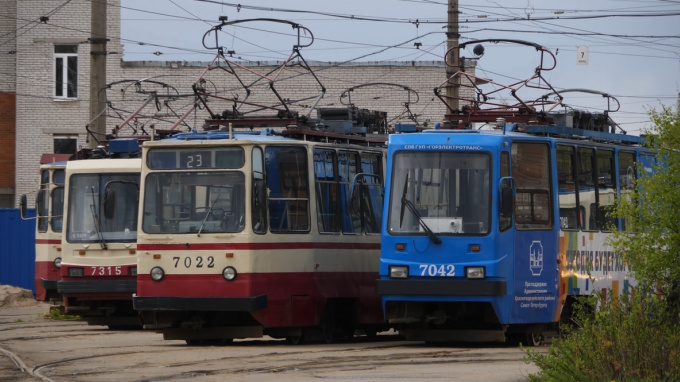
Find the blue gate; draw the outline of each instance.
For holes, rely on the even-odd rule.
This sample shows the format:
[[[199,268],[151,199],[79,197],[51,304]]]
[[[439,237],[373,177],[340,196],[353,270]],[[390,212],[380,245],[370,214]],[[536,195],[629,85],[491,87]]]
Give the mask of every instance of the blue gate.
[[[35,293],[34,277],[35,271],[35,219],[27,220],[21,219],[19,209],[0,209],[0,284],[15,286],[31,290]],[[27,214],[30,218],[35,216],[35,209],[29,209]]]

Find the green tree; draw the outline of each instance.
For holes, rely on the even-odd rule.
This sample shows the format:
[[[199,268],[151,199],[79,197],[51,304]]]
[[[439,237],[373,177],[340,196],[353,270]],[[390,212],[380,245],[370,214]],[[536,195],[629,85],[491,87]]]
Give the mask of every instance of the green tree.
[[[638,168],[639,177],[617,202],[613,215],[626,221],[626,231],[613,231],[608,240],[617,252],[622,253],[634,276],[636,286],[631,289],[632,293],[617,297],[611,292],[606,294],[607,298],[597,293],[583,299],[575,308],[576,313],[572,320],[573,325],[563,328],[563,337],[555,340],[546,355],[529,347],[525,361],[538,365],[540,372],[529,377],[533,381],[680,381],[680,116],[670,108],[649,112],[655,127],[646,132],[650,135],[649,146],[659,163],[648,168]]]
[[[635,182],[635,186],[632,192],[619,200],[613,215],[625,219],[627,231],[615,231],[610,237],[610,242],[617,251],[623,254],[626,261],[630,266],[638,284],[644,283],[651,286],[660,287],[660,292],[671,299],[676,299],[680,280],[680,117],[670,108],[664,108],[661,112],[651,111],[650,116],[654,126],[648,133],[648,144],[657,157],[657,164],[652,166],[653,174],[638,168],[638,174],[642,174]]]

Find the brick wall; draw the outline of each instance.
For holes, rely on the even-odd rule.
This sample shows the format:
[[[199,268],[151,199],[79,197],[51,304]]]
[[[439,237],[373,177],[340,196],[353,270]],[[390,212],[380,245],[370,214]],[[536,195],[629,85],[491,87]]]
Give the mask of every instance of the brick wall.
[[[15,156],[15,102],[16,98],[14,93],[10,93],[0,92],[0,167],[3,169],[0,173],[0,208],[9,208],[13,207],[15,186],[15,172],[14,168]]]
[[[90,47],[87,43],[90,26],[90,0],[74,0],[67,2],[60,0],[0,0],[0,4],[13,3],[19,20],[37,20],[40,16],[49,14],[49,22],[33,24],[30,33],[19,34],[16,39],[16,79],[14,83],[17,90],[16,103],[16,195],[34,192],[38,183],[39,161],[41,154],[53,152],[53,139],[55,134],[70,134],[78,137],[79,146],[87,147],[85,127],[89,121]],[[366,82],[389,82],[407,86],[418,92],[420,100],[411,99],[411,109],[421,123],[428,122],[431,126],[443,119],[445,109],[442,103],[434,97],[433,88],[445,80],[445,69],[442,61],[426,62],[383,62],[357,63],[341,66],[331,63],[309,63],[327,90],[318,107],[341,107],[340,94],[346,89]],[[191,85],[205,68],[207,63],[185,62],[122,62],[123,47],[120,41],[120,0],[110,0],[107,14],[108,30],[107,83],[126,79],[133,80],[151,78],[171,84],[181,93],[191,93]],[[53,99],[53,49],[55,43],[78,43],[79,47],[78,99],[74,101],[59,101]],[[403,103],[408,101],[407,93],[396,88],[359,89],[351,95],[353,103],[362,108],[385,111],[394,124],[404,110]],[[318,86],[310,76],[294,77],[299,68],[290,68],[282,78],[289,78],[276,84],[283,98],[295,99],[318,92]],[[147,95],[134,94],[134,86],[120,84],[107,91],[106,98],[116,101],[113,106],[135,111]],[[239,91],[237,81],[224,75],[214,76],[215,91],[233,93]],[[251,100],[267,104],[275,101],[273,94],[264,85],[256,88]],[[184,113],[193,103],[188,97],[172,103],[173,111],[163,107],[159,113]],[[188,117],[187,124],[200,127],[206,115],[204,110]],[[251,68],[265,73],[273,67],[267,63],[253,63]],[[107,119],[107,131],[111,131],[121,120],[109,115]],[[0,73],[11,63],[0,56]],[[303,107],[292,107],[303,113],[308,110]],[[157,112],[152,106],[145,113]],[[167,125],[177,117],[168,117]],[[144,121],[140,119],[136,121],[138,128]],[[0,31],[7,26],[3,22]],[[302,104],[310,105],[311,100]]]
[[[79,143],[84,145],[84,130],[89,114],[89,46],[86,42],[89,36],[90,22],[90,0],[76,0],[66,3],[60,0],[17,0],[17,16],[18,20],[36,20],[45,15],[49,15],[49,22],[31,24],[30,33],[19,34],[16,41],[17,47],[17,69],[16,86],[17,90],[16,177],[17,201],[20,194],[34,192],[38,183],[38,171],[41,154],[53,152],[53,132],[72,133],[79,136]],[[53,99],[54,77],[54,43],[79,44],[78,70],[78,99],[74,101],[58,101]]]
[[[0,92],[9,93],[15,92],[16,64],[16,18],[17,0],[0,0],[0,9],[3,17],[0,20]]]
[[[2,49],[0,56],[0,149],[0,168],[4,169],[0,173],[0,208],[13,208],[15,187],[15,172],[14,168],[15,158],[15,126],[16,96],[15,92],[16,64],[16,0],[0,0],[0,7],[4,16],[0,24],[0,45]]]

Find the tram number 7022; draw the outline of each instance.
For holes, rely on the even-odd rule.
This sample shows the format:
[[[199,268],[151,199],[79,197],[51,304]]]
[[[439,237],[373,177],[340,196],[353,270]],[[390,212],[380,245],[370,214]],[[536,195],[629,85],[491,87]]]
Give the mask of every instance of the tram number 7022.
[[[215,260],[213,256],[208,256],[205,260],[202,256],[192,257],[188,256],[184,257],[175,256],[173,259],[175,268],[178,268],[182,266],[186,268],[201,268],[205,267],[210,268],[214,268],[214,264]]]

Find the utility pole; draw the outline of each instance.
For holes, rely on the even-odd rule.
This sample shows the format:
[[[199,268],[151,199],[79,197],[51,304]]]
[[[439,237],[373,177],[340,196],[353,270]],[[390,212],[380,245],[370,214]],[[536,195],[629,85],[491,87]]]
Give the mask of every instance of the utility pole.
[[[453,65],[454,66],[447,66],[446,71],[447,79],[456,72],[460,65],[458,58],[459,54],[458,50],[460,34],[459,33],[459,21],[458,0],[448,0],[448,8],[447,12],[448,16],[447,30],[446,34],[447,40],[447,52],[450,52],[445,61]],[[446,90],[446,94],[451,106],[454,110],[458,110],[459,106],[459,102],[457,98],[459,97],[459,82],[457,81],[453,84],[447,84]]]
[[[106,0],[91,0],[91,38],[89,38],[91,48],[90,55],[90,90],[89,94],[90,100],[89,105],[90,125],[89,129],[94,134],[94,138],[88,135],[89,144],[89,148],[96,148],[98,145],[98,140],[104,140],[106,135],[106,121],[105,114],[101,113],[104,109],[106,105],[106,96],[105,91],[101,94],[98,92],[105,87],[106,83],[107,40],[106,36],[107,24],[106,20],[107,12],[107,4]]]

